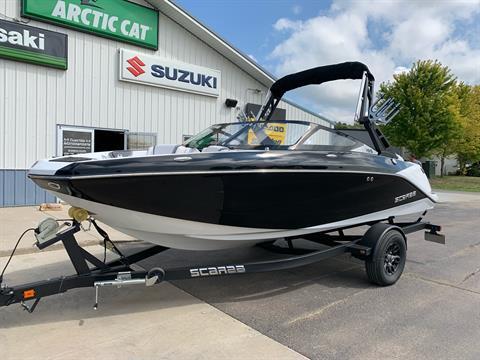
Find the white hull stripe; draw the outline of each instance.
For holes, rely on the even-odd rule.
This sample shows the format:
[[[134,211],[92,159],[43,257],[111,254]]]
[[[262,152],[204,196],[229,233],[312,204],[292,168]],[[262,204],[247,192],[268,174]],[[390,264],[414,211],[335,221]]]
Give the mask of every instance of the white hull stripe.
[[[363,224],[375,221],[384,220],[390,217],[422,213],[426,210],[433,209],[434,203],[428,199],[421,199],[414,202],[369,214],[360,216],[331,223],[293,230],[273,230],[269,233],[260,233],[235,235],[228,235],[228,239],[233,240],[259,239],[260,240],[274,237],[278,238],[296,236],[319,232],[323,232],[331,230],[349,227],[356,225]],[[213,239],[219,240],[226,235],[205,235],[188,235],[186,236],[196,237],[204,239]]]
[[[433,202],[426,198],[417,201],[374,213],[332,223],[294,230],[247,228],[219,225],[183,220],[144,213],[97,203],[58,193],[54,193],[72,205],[84,208],[93,213],[96,218],[110,226],[139,239],[167,247],[190,250],[211,250],[246,246],[271,239],[308,234],[318,232],[327,231],[374,221],[382,220],[392,216],[397,216],[421,213],[433,207]]]
[[[32,178],[36,178],[66,180],[79,180],[84,179],[107,178],[142,176],[155,176],[159,175],[163,176],[174,175],[191,175],[214,174],[226,174],[249,173],[358,173],[363,174],[386,175],[397,175],[397,173],[393,173],[369,171],[341,170],[326,170],[318,169],[320,170],[310,169],[243,169],[241,170],[229,170],[181,171],[155,172],[124,173],[94,175],[74,176],[37,175],[34,173],[29,174]]]

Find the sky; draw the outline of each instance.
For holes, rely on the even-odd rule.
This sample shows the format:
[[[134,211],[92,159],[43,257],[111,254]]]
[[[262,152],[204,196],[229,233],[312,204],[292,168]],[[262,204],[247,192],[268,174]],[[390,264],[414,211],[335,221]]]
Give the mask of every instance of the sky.
[[[416,60],[435,59],[448,66],[459,80],[471,84],[480,84],[480,0],[330,0],[176,0],[175,2],[231,44],[249,56],[269,72],[278,77],[313,67],[346,61],[361,61],[367,65],[376,78],[376,89],[381,82],[393,81],[393,74],[408,70]],[[342,80],[316,86],[309,86],[287,94],[288,98],[335,121],[352,123],[360,84],[359,80]]]

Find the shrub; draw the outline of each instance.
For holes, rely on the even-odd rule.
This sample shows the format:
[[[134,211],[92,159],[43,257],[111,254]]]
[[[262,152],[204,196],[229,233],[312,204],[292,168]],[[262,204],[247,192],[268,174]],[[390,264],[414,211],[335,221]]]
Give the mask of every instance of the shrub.
[[[473,165],[467,170],[466,175],[469,176],[476,177],[480,177],[480,164],[477,164]]]

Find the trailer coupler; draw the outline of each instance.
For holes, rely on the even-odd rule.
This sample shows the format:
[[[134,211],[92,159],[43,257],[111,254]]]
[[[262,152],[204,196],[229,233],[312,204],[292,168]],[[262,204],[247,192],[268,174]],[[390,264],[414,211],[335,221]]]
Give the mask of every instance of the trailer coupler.
[[[38,237],[35,245],[41,250],[58,242],[62,242],[72,264],[76,271],[76,274],[49,279],[10,287],[4,284],[0,285],[0,307],[20,303],[23,309],[30,313],[34,311],[42,297],[59,294],[75,288],[90,287],[96,287],[96,301],[95,308],[98,307],[98,287],[103,286],[123,286],[137,284],[143,284],[149,286],[159,283],[163,280],[165,272],[159,268],[153,268],[148,271],[142,270],[133,269],[131,265],[168,249],[162,246],[154,245],[127,256],[123,255],[113,244],[114,250],[120,257],[109,262],[103,261],[81,247],[77,242],[75,234],[82,229],[81,224],[73,219],[64,230],[58,227],[59,232],[54,235],[51,234],[52,230],[48,229],[48,236]],[[105,232],[92,219],[91,222],[103,237],[105,247],[110,240]],[[47,232],[36,231],[39,235]],[[31,305],[26,303],[32,301]]]

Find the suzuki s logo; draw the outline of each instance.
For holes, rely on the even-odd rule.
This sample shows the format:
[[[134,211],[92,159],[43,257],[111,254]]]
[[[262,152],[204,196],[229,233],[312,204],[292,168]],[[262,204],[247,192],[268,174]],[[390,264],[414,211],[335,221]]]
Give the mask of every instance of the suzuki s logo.
[[[145,73],[145,72],[142,67],[146,64],[137,56],[134,57],[127,60],[127,63],[131,65],[132,66],[127,67],[127,69],[130,73],[136,77],[140,75]]]

